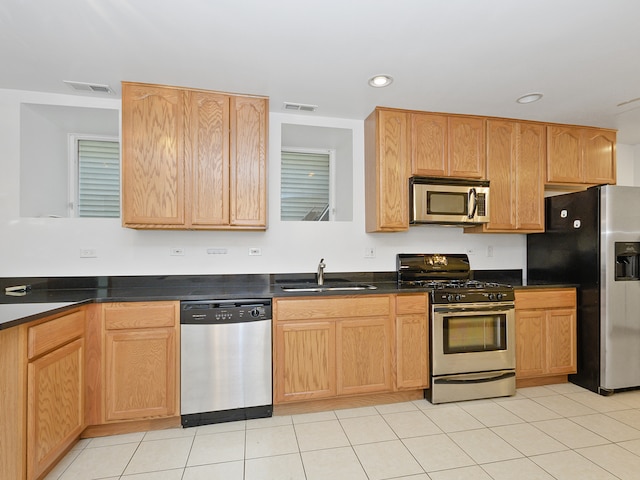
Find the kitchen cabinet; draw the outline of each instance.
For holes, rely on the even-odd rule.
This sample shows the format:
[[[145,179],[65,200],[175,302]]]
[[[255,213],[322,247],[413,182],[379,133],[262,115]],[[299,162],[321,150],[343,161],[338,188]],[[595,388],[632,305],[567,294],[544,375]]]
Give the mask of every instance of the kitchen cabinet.
[[[366,295],[362,296],[350,296],[279,298],[274,299],[274,404],[296,401],[392,391],[391,361],[392,317],[391,297],[387,295]]]
[[[365,189],[366,231],[371,232],[384,232],[403,231],[409,229],[409,179],[412,175],[445,177],[484,178],[486,170],[485,151],[485,119],[481,117],[435,114],[377,107],[365,121]]]
[[[391,349],[390,320],[388,306],[382,305],[382,310],[364,318],[344,318],[336,323],[336,357],[337,395],[349,395],[390,391],[392,387],[391,378]]]
[[[143,419],[155,417],[171,417],[179,414],[179,302],[133,302],[103,304],[104,338],[104,423]]]
[[[408,183],[410,175],[409,156],[409,121],[408,112],[388,109],[376,108],[365,121],[365,220],[367,232],[383,232],[406,231],[409,227],[409,187]]]
[[[27,406],[27,391],[26,380],[27,376],[26,337],[26,329],[19,327],[0,330],[0,382],[0,411],[2,415],[0,425],[0,478],[22,480],[26,478],[27,435],[25,422]]]
[[[497,119],[489,119],[486,124],[487,174],[491,186],[490,211],[490,223],[464,229],[469,233],[531,233],[544,231],[544,173],[546,153],[545,126],[541,124]]]
[[[576,335],[576,291],[572,288],[561,288],[555,289],[538,288],[529,290],[517,289],[515,293],[516,339],[516,380],[538,380],[540,384],[559,381],[566,381],[566,375],[577,372]]]
[[[122,205],[123,226],[131,228],[168,229],[253,229],[264,230],[266,226],[266,191],[268,99],[183,88],[123,82],[122,119]]]
[[[84,311],[73,311],[28,328],[27,333],[27,437],[27,479],[35,479],[46,473],[79,437],[84,428],[84,334],[85,328]]]
[[[404,390],[420,388],[429,388],[429,354],[428,347],[429,343],[428,320],[428,302],[426,294],[405,294],[396,296],[395,337],[396,341],[395,356],[397,390]]]
[[[616,131],[602,129],[559,125],[548,125],[547,130],[547,151],[546,184],[551,186],[556,185],[573,185],[616,184]]]
[[[423,176],[473,178],[485,178],[485,132],[484,119],[480,117],[462,116],[412,112],[410,116],[411,128],[411,175]]]
[[[336,383],[335,366],[336,362],[335,331],[335,321],[279,321],[275,323],[274,344],[274,399],[275,403],[333,397],[336,395]],[[275,304],[281,302],[276,299]]]

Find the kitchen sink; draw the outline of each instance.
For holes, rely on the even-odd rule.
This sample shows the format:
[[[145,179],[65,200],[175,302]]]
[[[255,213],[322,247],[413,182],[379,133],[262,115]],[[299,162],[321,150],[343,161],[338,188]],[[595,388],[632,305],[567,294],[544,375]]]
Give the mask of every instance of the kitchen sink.
[[[339,282],[335,282],[328,282],[323,285],[319,285],[309,282],[298,284],[289,284],[281,286],[281,290],[285,292],[316,292],[339,291],[351,291],[370,290],[377,289],[376,285],[357,283]]]

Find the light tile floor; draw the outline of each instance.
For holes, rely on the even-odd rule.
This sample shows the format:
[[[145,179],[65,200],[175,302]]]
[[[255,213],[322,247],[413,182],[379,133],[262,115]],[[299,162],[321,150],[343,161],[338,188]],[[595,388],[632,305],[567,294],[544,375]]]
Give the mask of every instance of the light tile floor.
[[[387,480],[579,480],[640,479],[640,391],[618,393],[610,397],[603,397],[571,384],[521,389],[512,397],[432,406],[427,400],[299,415],[284,416],[182,429],[163,430],[82,440],[45,479],[50,480],[116,480]]]

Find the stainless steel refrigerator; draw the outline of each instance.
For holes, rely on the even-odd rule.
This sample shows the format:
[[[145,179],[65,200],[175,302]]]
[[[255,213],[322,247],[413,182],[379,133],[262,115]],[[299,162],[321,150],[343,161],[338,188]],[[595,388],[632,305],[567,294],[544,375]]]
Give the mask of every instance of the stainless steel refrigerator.
[[[640,387],[640,187],[612,186],[598,186],[579,192],[545,198],[546,233],[527,235],[527,281],[529,285],[544,284],[575,284],[578,288],[577,347],[578,373],[570,376],[570,381],[601,394],[607,394],[619,389]]]

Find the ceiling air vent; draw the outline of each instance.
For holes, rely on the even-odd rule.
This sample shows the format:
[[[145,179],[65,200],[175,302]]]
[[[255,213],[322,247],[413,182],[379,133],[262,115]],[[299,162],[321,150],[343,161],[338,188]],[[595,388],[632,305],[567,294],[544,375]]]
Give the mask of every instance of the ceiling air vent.
[[[72,88],[79,91],[98,93],[113,94],[115,93],[113,89],[108,85],[102,84],[97,84],[81,82],[71,81],[62,81],[68,85]]]
[[[318,106],[316,105],[304,104],[288,102],[284,102],[284,109],[287,110],[293,110],[300,111],[313,112],[317,110]]]

